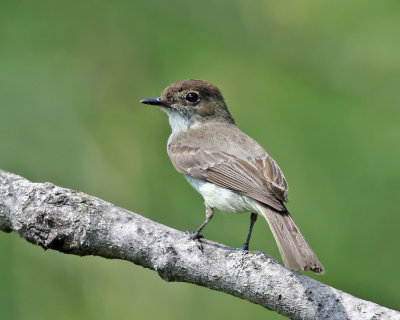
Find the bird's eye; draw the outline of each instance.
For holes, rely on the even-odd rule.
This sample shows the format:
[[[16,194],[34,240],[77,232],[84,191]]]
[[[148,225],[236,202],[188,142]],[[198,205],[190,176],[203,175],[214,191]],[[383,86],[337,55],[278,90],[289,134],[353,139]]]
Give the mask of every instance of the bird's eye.
[[[194,102],[198,100],[198,98],[199,98],[197,93],[193,92],[191,92],[187,94],[186,99],[186,100],[190,102]]]

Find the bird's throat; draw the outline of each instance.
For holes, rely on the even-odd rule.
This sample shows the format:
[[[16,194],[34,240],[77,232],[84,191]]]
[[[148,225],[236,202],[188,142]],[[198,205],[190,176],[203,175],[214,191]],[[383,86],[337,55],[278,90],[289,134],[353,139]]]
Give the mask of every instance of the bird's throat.
[[[195,122],[192,118],[188,118],[184,116],[180,113],[174,110],[169,110],[167,109],[166,111],[168,115],[169,119],[169,123],[171,127],[173,133],[181,132],[185,132],[195,124]]]

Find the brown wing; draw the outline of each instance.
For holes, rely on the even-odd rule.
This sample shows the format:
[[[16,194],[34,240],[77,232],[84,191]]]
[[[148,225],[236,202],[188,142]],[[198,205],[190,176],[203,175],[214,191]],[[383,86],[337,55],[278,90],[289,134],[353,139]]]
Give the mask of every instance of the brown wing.
[[[270,206],[277,210],[281,211],[285,209],[283,202],[287,202],[287,184],[282,172],[274,160],[265,153],[264,157],[257,159],[241,159],[224,152],[210,152],[201,148],[195,148],[177,145],[170,145],[168,150],[171,159],[176,169],[180,172],[215,184],[241,193]]]

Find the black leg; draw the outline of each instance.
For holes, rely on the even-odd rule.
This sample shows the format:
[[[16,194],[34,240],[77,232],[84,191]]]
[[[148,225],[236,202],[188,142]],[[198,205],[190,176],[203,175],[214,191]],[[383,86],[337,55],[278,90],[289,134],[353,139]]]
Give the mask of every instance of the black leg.
[[[246,241],[241,247],[242,249],[247,251],[249,247],[249,243],[251,236],[254,224],[257,219],[257,214],[253,213],[251,213],[250,218],[250,226]]]
[[[206,205],[206,218],[205,220],[198,229],[194,232],[190,233],[190,238],[194,240],[197,239],[201,238],[203,237],[199,234],[212,218],[213,216],[214,209],[207,204]]]

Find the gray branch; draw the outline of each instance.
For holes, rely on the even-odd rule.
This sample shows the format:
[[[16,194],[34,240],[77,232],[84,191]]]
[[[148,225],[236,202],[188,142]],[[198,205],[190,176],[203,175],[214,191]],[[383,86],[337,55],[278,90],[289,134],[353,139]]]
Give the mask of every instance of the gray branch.
[[[127,260],[155,271],[166,281],[179,281],[192,283],[230,294],[257,304],[293,319],[400,319],[400,313],[355,297],[305,276],[287,269],[263,252],[247,252],[231,248],[202,238],[201,242],[190,240],[186,233],[170,228],[92,196],[79,192],[59,187],[49,183],[33,183],[19,176],[0,170],[0,230],[7,232],[15,231],[23,238],[46,249],[53,249],[61,252],[83,256],[94,255],[106,258]]]

